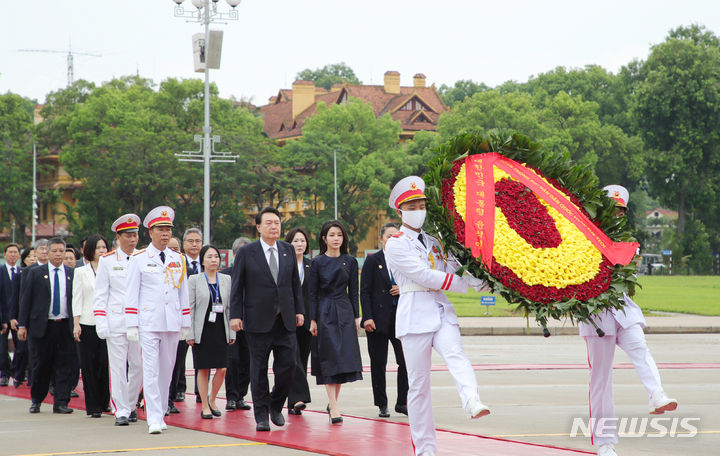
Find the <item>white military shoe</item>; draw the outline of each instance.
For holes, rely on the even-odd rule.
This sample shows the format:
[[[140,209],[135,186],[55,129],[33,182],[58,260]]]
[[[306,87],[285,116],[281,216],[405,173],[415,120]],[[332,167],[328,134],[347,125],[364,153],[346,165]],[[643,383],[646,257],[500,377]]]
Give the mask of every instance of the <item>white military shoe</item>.
[[[419,456],[435,456],[435,453],[432,451],[426,451],[422,453],[421,452]]]
[[[664,391],[661,389],[652,394],[649,401],[649,406],[650,414],[657,415],[662,414],[666,411],[673,411],[677,409],[678,403],[676,399],[672,399],[668,397]]]
[[[160,426],[162,431],[167,430],[168,427],[166,423],[163,421]]]
[[[148,434],[158,434],[162,433],[162,426],[159,424],[150,424],[149,427]]]
[[[469,414],[470,418],[473,419],[479,418],[490,414],[490,409],[486,406],[477,398],[474,398],[469,400],[465,407],[465,411]]]
[[[598,456],[617,456],[617,454],[615,451],[613,444],[605,444],[601,446],[600,447],[597,453]]]

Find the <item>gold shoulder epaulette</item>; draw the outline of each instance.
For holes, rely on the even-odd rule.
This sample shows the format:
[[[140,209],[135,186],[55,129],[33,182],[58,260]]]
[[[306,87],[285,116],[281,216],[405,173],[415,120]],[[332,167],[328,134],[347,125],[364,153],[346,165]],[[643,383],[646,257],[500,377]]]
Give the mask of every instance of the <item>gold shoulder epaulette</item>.
[[[107,254],[101,255],[104,257],[112,255],[117,251],[115,250],[113,250],[106,253]]]
[[[133,256],[135,256],[144,252],[145,252],[146,249],[142,249],[138,251],[134,253],[133,252]]]

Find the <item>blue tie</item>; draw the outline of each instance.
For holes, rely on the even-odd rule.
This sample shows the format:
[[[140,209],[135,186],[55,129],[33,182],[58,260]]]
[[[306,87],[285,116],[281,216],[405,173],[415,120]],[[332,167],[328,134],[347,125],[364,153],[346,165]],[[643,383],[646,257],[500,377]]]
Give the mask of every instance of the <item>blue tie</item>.
[[[59,268],[55,268],[54,283],[52,303],[53,307],[52,308],[52,314],[57,317],[60,313],[60,289],[59,272]]]
[[[393,275],[391,270],[388,267],[387,269],[390,275],[391,281],[391,285],[395,287],[396,283]],[[394,305],[397,306],[398,302],[398,296],[392,296]]]

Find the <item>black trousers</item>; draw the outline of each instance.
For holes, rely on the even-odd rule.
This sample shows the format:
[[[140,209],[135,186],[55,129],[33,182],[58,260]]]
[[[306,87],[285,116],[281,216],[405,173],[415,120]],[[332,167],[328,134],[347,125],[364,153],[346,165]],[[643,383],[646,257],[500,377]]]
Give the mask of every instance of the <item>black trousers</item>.
[[[186,360],[188,348],[186,341],[180,340],[177,347],[176,359],[172,375],[169,391],[169,400],[171,403],[179,392],[186,392],[186,379],[185,375],[186,365]]]
[[[277,318],[271,331],[266,333],[256,333],[246,332],[246,337],[250,353],[250,375],[254,414],[256,422],[267,421],[271,410],[277,412],[281,411],[287,397],[295,371],[297,343],[294,331],[289,331],[285,328],[281,318]],[[273,367],[275,380],[272,391],[269,390],[268,369],[269,356],[272,351],[274,360]]]
[[[246,396],[250,382],[250,356],[245,331],[240,331],[236,333],[236,340],[234,344],[228,347],[228,365],[225,380],[226,400],[238,401],[242,400]]]
[[[288,396],[288,408],[293,407],[295,403],[300,402],[308,403],[311,402],[310,390],[307,379],[307,371],[308,361],[311,349],[312,335],[309,331],[299,326],[296,330],[297,352],[295,371],[292,384]]]
[[[386,367],[388,355],[388,341],[392,344],[398,365],[397,390],[397,398],[396,405],[407,405],[408,382],[407,373],[401,342],[399,339],[377,331],[372,333],[366,332],[368,348],[371,364],[371,376],[374,401],[374,405],[380,407],[387,406],[388,402],[386,391]]]
[[[83,384],[84,396],[87,414],[102,412],[107,406],[110,400],[109,383],[109,372],[108,355],[106,341],[98,337],[94,325],[81,325],[81,334],[79,343]]]
[[[68,320],[58,321],[49,320],[44,337],[33,337],[30,344],[31,358],[33,363],[32,374],[31,398],[33,403],[40,403],[47,397],[51,377],[54,373],[55,385],[54,405],[59,406],[67,406],[70,399],[71,382],[73,381],[73,367],[77,358],[76,350]]]
[[[10,330],[14,348],[12,360],[9,355],[9,343],[8,334],[0,335],[0,371],[2,371],[2,376],[12,377],[17,380],[22,380],[25,375],[25,371],[28,365],[28,353],[27,342],[20,341],[17,336],[17,331]]]

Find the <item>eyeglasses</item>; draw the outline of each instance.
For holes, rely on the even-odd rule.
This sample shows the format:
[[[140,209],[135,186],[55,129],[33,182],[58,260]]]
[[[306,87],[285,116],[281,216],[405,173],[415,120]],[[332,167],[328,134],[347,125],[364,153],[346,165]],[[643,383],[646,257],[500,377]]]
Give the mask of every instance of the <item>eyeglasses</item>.
[[[202,242],[203,241],[199,239],[195,240],[193,239],[189,239],[184,241],[185,243],[194,244],[201,244]]]

